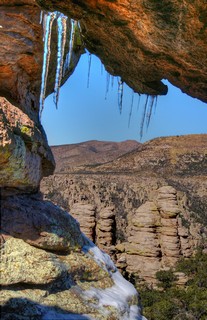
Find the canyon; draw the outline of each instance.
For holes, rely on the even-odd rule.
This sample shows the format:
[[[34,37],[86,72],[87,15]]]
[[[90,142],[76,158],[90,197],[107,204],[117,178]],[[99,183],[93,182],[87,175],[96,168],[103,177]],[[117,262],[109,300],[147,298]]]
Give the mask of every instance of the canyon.
[[[101,248],[112,256],[117,266],[126,277],[140,282],[144,281],[151,285],[156,285],[156,272],[162,269],[167,270],[172,267],[183,257],[191,257],[198,246],[204,246],[207,250],[207,218],[206,214],[207,202],[207,135],[191,135],[185,136],[160,138],[138,145],[135,149],[119,156],[114,152],[114,160],[105,159],[105,163],[97,165],[96,160],[102,155],[101,144],[104,152],[106,142],[88,142],[77,145],[61,146],[52,147],[57,165],[55,175],[43,179],[41,183],[41,191],[45,194],[45,198],[59,205],[70,212],[79,222],[82,231]],[[93,156],[89,162],[86,156],[88,152],[88,145],[94,145]],[[99,152],[94,150],[96,145],[99,145]],[[179,281],[183,281],[181,273]],[[127,146],[127,141],[122,144]]]
[[[2,217],[1,230],[1,286],[2,319],[107,319],[143,319],[137,293],[133,286],[120,275],[117,268],[130,280],[139,276],[154,283],[155,269],[171,266],[181,256],[189,257],[196,246],[205,240],[206,184],[206,135],[180,139],[181,149],[176,149],[177,141],[175,137],[167,142],[159,139],[137,147],[141,151],[120,157],[110,163],[81,166],[67,173],[64,167],[62,172],[48,178],[54,172],[55,164],[40,117],[40,95],[44,45],[43,41],[44,29],[40,21],[41,11],[57,10],[79,21],[82,34],[73,50],[72,65],[62,79],[62,85],[74,71],[81,55],[86,48],[100,58],[108,72],[114,76],[118,76],[136,92],[154,96],[167,94],[167,86],[162,83],[162,79],[167,79],[186,93],[203,101],[207,102],[206,89],[206,51],[207,3],[202,1],[169,1],[167,5],[164,1],[132,1],[74,0],[69,2],[52,0],[0,0],[0,150],[1,213]],[[51,31],[51,54],[46,92],[46,96],[53,91],[56,71],[57,55],[57,21]],[[73,216],[79,218],[84,211],[86,224],[84,232],[102,248],[107,247],[118,267],[81,232],[84,222],[79,223],[64,210],[64,206],[70,207]],[[48,177],[41,184],[46,196],[56,203],[61,199],[61,208],[44,199],[39,190],[42,177]],[[148,268],[137,274],[143,264],[143,259],[148,259]],[[144,234],[147,240],[141,248],[141,238]],[[69,37],[67,37],[65,56],[69,46]],[[147,213],[148,218],[145,227],[143,223]],[[126,219],[126,211],[133,216]],[[70,31],[69,19],[67,35]],[[109,179],[103,183],[103,177]],[[60,189],[56,192],[57,184]]]

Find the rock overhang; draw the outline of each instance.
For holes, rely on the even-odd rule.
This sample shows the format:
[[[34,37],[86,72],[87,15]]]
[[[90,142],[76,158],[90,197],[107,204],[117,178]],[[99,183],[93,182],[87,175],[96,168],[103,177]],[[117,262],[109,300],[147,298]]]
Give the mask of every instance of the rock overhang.
[[[120,1],[86,0],[74,0],[70,2],[51,0],[37,0],[38,4],[47,10],[59,10],[80,21],[83,38],[87,49],[98,56],[105,66],[107,71],[113,75],[118,75],[136,92],[152,95],[160,95],[167,94],[167,86],[163,84],[162,79],[166,79],[186,93],[191,96],[199,99],[204,102],[207,102],[207,68],[206,60],[207,44],[206,40],[207,30],[207,16],[203,13],[207,11],[207,5],[200,0],[195,3],[188,1],[184,4],[176,0],[166,1],[156,1],[144,0],[139,2],[126,0]]]

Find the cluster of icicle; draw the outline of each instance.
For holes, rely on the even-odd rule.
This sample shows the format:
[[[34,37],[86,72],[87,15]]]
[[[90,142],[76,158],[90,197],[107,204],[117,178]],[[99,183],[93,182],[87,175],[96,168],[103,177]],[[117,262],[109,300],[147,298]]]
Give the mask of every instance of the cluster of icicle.
[[[148,129],[152,115],[153,109],[154,107],[154,111],[155,111],[157,103],[157,96],[155,95],[147,95],[146,98],[143,109],[143,113],[141,118],[140,127],[140,139],[142,139],[145,127],[148,131]],[[121,115],[123,106],[124,86],[124,81],[119,77],[117,78],[118,84],[118,105],[120,113]],[[106,88],[105,99],[106,99],[109,89],[110,81],[111,78],[111,83],[113,88],[114,77],[112,76],[107,72],[106,84]],[[130,109],[128,122],[128,126],[129,128],[130,124],[132,113],[134,102],[134,92],[132,89],[132,95]],[[141,95],[138,92],[138,100],[137,111],[139,110],[140,100]],[[89,63],[88,84],[89,82],[89,76],[91,64],[91,54],[90,57]]]
[[[58,21],[57,22],[57,55],[56,72],[54,88],[54,97],[53,99],[57,109],[59,95],[59,91],[61,83],[62,78],[70,66],[72,54],[74,43],[75,33],[76,27],[80,27],[79,26],[78,22],[70,18],[70,25],[71,23],[70,32],[69,45],[69,49],[64,62],[64,57],[66,41],[67,33],[67,23],[68,17],[61,13],[57,11],[53,12],[45,12],[41,12],[40,22],[43,26],[44,55],[43,56],[42,79],[41,85],[40,100],[40,117],[44,107],[44,102],[46,94],[47,81],[49,66],[51,51],[51,38],[52,28],[54,20]]]

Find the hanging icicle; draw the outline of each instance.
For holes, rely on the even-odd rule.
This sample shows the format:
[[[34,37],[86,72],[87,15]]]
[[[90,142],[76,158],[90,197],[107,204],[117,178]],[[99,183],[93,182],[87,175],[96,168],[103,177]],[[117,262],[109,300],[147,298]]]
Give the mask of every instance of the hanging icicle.
[[[155,96],[155,101],[153,109],[154,107],[154,115],[155,115],[157,107],[158,96]]]
[[[78,22],[72,19],[70,21],[71,26],[70,27],[70,33],[69,46],[69,50],[66,56],[65,62],[64,65],[64,73],[65,75],[66,71],[70,69],[71,60],[72,58],[72,54],[74,46],[74,42],[75,36],[76,28],[80,26],[79,25]]]
[[[87,84],[87,88],[89,88],[90,77],[91,65],[92,56],[91,53],[89,53],[88,58],[88,71]]]
[[[138,93],[138,97],[137,108],[137,113],[139,110],[141,97],[141,94]]]
[[[150,96],[150,100],[149,102],[148,109],[146,117],[146,128],[148,129],[150,122],[152,114],[153,106],[154,106],[155,96]]]
[[[112,74],[111,79],[111,87],[113,90],[114,82],[114,76]]]
[[[145,103],[142,117],[140,127],[140,137],[142,140],[144,127],[146,117],[147,107],[148,103],[149,95],[147,95]]]
[[[57,58],[56,75],[55,79],[54,92],[53,99],[56,106],[56,108],[57,108],[59,97],[59,92],[62,78],[63,72],[63,62],[65,47],[66,40],[67,24],[66,26],[67,21],[67,17],[61,13],[57,13],[57,18],[58,34],[57,53]]]
[[[40,22],[38,23],[42,24],[44,12],[41,10],[40,15]]]
[[[64,57],[67,29],[67,16],[57,11],[45,13],[41,10],[40,22],[43,26],[44,55],[43,56],[42,79],[41,85],[40,100],[40,118],[44,107],[44,102],[46,94],[47,82],[48,73],[51,51],[50,47],[51,43],[51,38],[52,26],[55,19],[57,20],[57,62],[55,79],[54,90],[54,95],[53,99],[57,109],[59,95],[59,91],[61,84],[62,77],[67,69],[69,69],[71,61],[72,53],[74,45],[75,33],[76,28],[79,28],[79,24],[76,20],[71,20],[71,28],[69,44],[69,51],[66,57],[65,63],[63,63]]]
[[[134,92],[132,89],[132,94],[131,103],[129,116],[128,123],[128,128],[129,128],[131,120],[132,113],[134,101]]]
[[[123,84],[124,84],[121,78],[119,78],[118,81],[118,103],[120,114],[122,113],[123,99]]]
[[[51,32],[54,19],[55,19],[56,13],[52,12],[51,12],[44,14],[44,54],[43,58],[42,77],[41,87],[40,98],[40,117],[41,115],[44,107],[44,103],[46,92],[47,81],[49,65],[51,51],[50,50],[51,36]]]
[[[106,76],[106,86],[105,99],[106,101],[109,89],[110,81],[110,77],[111,77],[109,73],[107,71]]]

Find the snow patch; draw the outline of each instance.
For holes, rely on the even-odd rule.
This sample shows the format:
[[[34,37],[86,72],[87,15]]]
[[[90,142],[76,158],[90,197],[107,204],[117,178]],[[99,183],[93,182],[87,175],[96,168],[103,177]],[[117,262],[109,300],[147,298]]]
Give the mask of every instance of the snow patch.
[[[109,256],[93,244],[93,242],[88,239],[84,236],[85,239],[88,243],[83,247],[83,251],[90,256],[103,268],[108,272],[114,282],[113,286],[109,288],[103,289],[92,288],[84,292],[85,298],[88,299],[94,299],[98,300],[98,304],[92,307],[100,308],[104,306],[111,306],[116,308],[120,314],[119,320],[146,320],[140,313],[140,308],[136,305],[130,305],[130,300],[139,295],[133,285],[124,279],[122,275],[121,275],[112,261]]]

